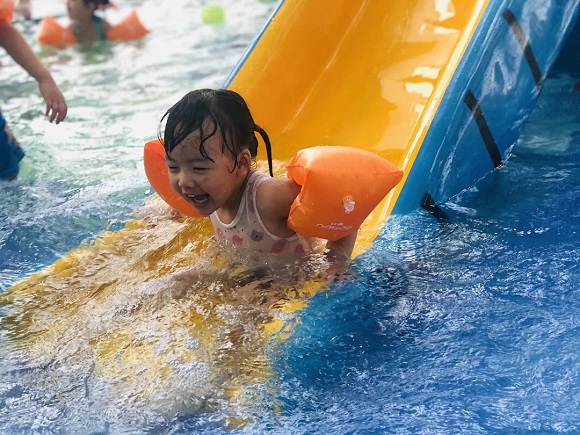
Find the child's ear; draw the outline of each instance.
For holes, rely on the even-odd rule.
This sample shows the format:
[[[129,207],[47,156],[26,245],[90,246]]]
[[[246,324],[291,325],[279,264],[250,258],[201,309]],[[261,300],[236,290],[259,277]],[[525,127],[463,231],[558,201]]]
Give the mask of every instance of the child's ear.
[[[239,153],[237,158],[237,162],[240,167],[245,167],[250,168],[252,163],[252,157],[250,152],[249,149],[244,149]]]

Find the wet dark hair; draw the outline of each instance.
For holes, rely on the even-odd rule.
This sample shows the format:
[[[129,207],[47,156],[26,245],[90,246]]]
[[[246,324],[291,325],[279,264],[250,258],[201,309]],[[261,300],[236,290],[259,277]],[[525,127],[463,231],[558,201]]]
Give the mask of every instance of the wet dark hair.
[[[255,123],[244,99],[237,93],[230,90],[200,89],[188,93],[165,113],[161,119],[161,124],[166,118],[166,124],[163,136],[159,133],[159,137],[168,155],[192,132],[199,130],[200,134],[199,150],[203,157],[211,160],[205,151],[204,142],[215,134],[219,130],[223,140],[222,152],[230,156],[235,161],[232,171],[237,167],[237,155],[246,148],[254,159],[257,154],[258,143],[255,132],[261,134],[266,146],[270,175],[273,175],[271,149],[270,141],[265,131]],[[204,130],[204,123],[208,119],[210,126],[206,124]]]

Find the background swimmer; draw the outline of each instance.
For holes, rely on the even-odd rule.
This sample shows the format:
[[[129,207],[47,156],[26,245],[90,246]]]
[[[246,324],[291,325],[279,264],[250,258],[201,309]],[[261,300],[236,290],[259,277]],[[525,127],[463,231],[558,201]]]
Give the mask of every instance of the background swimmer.
[[[102,40],[107,40],[106,33],[110,30],[111,26],[105,19],[95,14],[96,10],[107,8],[110,4],[108,0],[67,0],[66,4],[69,17],[71,21],[71,27],[74,34],[79,42],[92,42]]]
[[[40,92],[46,104],[45,114],[51,122],[58,124],[65,119],[68,108],[64,97],[50,73],[35,55],[30,47],[19,32],[13,27],[11,23],[14,6],[14,2],[6,2],[10,4],[2,3],[0,10],[0,44],[13,59],[31,76],[38,82]],[[18,175],[20,161],[25,154],[8,128],[0,112],[0,179],[13,179]]]

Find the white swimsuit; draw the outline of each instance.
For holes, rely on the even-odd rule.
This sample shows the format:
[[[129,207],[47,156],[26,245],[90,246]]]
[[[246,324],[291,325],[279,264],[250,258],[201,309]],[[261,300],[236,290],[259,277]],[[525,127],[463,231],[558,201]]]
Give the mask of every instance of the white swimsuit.
[[[270,177],[262,172],[256,171],[250,177],[244,191],[237,214],[231,223],[227,224],[221,221],[215,212],[209,216],[214,227],[216,237],[218,241],[230,243],[249,252],[254,252],[280,254],[300,254],[313,251],[314,239],[305,237],[296,233],[289,237],[280,237],[273,234],[266,229],[255,206],[257,189],[262,182]]]

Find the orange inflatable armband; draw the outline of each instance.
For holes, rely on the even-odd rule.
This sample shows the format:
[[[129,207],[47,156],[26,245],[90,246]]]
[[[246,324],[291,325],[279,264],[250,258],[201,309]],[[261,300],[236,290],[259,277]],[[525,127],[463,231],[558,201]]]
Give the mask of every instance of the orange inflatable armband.
[[[13,18],[13,13],[15,5],[14,0],[0,0],[0,21],[11,22]]]
[[[166,160],[166,153],[164,147],[157,138],[146,143],[144,149],[144,163],[146,175],[151,185],[160,197],[175,210],[186,216],[195,217],[203,217],[203,215],[199,214],[192,205],[191,205],[176,192],[171,186],[169,182]]]
[[[323,238],[329,240],[337,240],[358,230],[364,220],[387,194],[395,187],[402,178],[402,171],[390,162],[373,153],[355,148],[338,146],[320,146],[301,150],[292,159],[287,167],[289,177],[302,187],[290,210],[288,224],[291,229],[305,236]],[[151,185],[160,197],[175,210],[189,217],[203,217],[171,187],[169,181],[165,150],[158,138],[145,143],[144,154],[144,163],[146,175]]]
[[[132,10],[128,16],[124,20],[110,28],[106,35],[109,40],[120,41],[126,41],[140,39],[150,32],[142,23],[139,18],[136,11]]]
[[[291,207],[288,222],[289,227],[301,235],[322,238],[332,241],[339,239],[358,230],[364,220],[380,202],[402,179],[403,171],[390,162],[373,153],[352,147],[334,146],[319,146],[300,150],[292,159],[287,167],[289,177],[303,187]]]
[[[77,40],[71,28],[62,26],[55,18],[49,16],[44,18],[41,25],[38,36],[38,39],[41,44],[59,47],[64,47],[68,45],[76,44]]]

